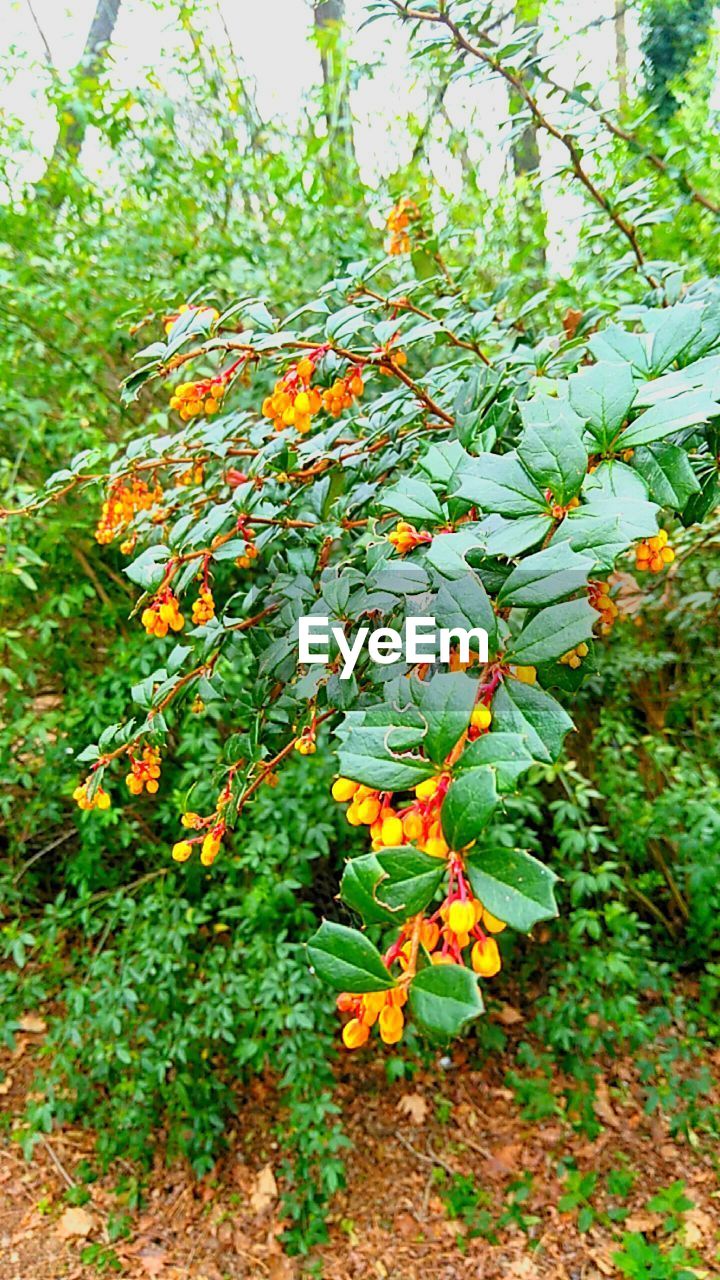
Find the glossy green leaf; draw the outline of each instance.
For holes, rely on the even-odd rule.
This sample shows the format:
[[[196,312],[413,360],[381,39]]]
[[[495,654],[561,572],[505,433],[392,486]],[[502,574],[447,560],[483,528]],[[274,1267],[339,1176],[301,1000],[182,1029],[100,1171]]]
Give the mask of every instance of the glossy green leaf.
[[[571,405],[586,422],[601,449],[609,446],[625,420],[635,399],[636,385],[629,363],[613,363],[602,361],[580,371],[569,378],[569,396]]]
[[[451,783],[441,809],[441,817],[444,836],[451,849],[461,850],[472,841],[486,828],[498,803],[498,796],[495,771],[488,765],[479,765],[457,774]]]
[[[441,764],[467,728],[475,702],[477,691],[477,681],[461,672],[435,674],[431,679],[423,681],[414,680],[410,682],[410,693],[427,726],[427,730],[423,740],[424,749],[429,758],[437,764]]]
[[[618,447],[623,449],[642,444],[649,444],[675,433],[706,422],[720,414],[720,405],[703,392],[690,392],[676,396],[671,400],[661,402],[644,411],[620,436]]]
[[[378,502],[382,508],[395,512],[400,516],[408,520],[419,520],[429,523],[436,523],[442,521],[444,517],[442,506],[432,488],[424,481],[408,477],[401,480],[395,487],[386,489],[379,495]]]
[[[521,560],[508,577],[498,593],[498,604],[534,608],[561,600],[584,588],[595,563],[594,558],[576,551],[566,542],[559,542]]]
[[[467,874],[474,893],[490,913],[519,931],[527,932],[539,921],[555,917],[558,913],[554,892],[554,885],[558,878],[552,870],[527,853],[516,849],[509,849],[498,846],[474,851],[466,859]]]
[[[668,442],[663,442],[648,446],[641,446],[635,450],[631,465],[637,470],[647,485],[651,498],[661,506],[674,510],[682,511],[691,496],[700,492],[700,483],[694,472],[685,450]]]
[[[414,1021],[429,1037],[444,1041],[459,1035],[469,1022],[482,1014],[484,1007],[476,975],[468,968],[457,965],[431,965],[417,972],[410,986],[409,1005]]]
[[[519,776],[529,768],[533,762],[525,737],[517,733],[498,731],[494,730],[487,732],[466,747],[455,766],[455,777],[464,769],[473,769],[479,766],[489,766],[495,774],[497,788],[500,793],[514,790]]]
[[[445,874],[446,868],[443,861],[408,846],[388,848],[352,859],[346,865],[340,888],[342,900],[361,915],[366,924],[385,922],[401,923],[424,909],[433,899]]]
[[[588,455],[581,437],[583,422],[575,413],[568,402],[545,396],[538,396],[520,407],[525,427],[518,445],[518,457],[539,488],[550,489],[556,502],[564,504],[577,494],[587,471]]]
[[[496,691],[492,705],[494,730],[518,733],[526,740],[528,750],[534,759],[550,763],[558,758],[566,735],[574,726],[568,714],[556,699],[535,685],[528,685],[514,679],[507,679]]]
[[[439,627],[450,629],[460,628],[467,630],[482,628],[487,633],[489,654],[493,654],[497,647],[497,618],[485,588],[478,576],[468,569],[464,575],[441,585],[432,610],[433,615]]]
[[[435,772],[433,763],[408,748],[408,733],[400,727],[381,725],[357,724],[352,727],[344,738],[338,752],[340,772],[343,776],[379,790],[402,790],[411,788]],[[413,735],[418,742],[420,735]]]
[[[483,512],[492,512],[507,516],[539,515],[547,507],[547,501],[519,460],[515,452],[502,455],[483,453],[472,459],[472,463],[458,476],[453,490],[455,494],[480,507]]]
[[[520,665],[537,665],[563,655],[580,643],[589,639],[592,634],[592,629],[598,618],[597,613],[585,598],[549,606],[539,611],[527,621],[518,635],[511,641],[507,655],[509,660]]]
[[[307,944],[310,961],[319,977],[338,991],[347,991],[353,993],[387,990],[395,985],[377,949],[368,938],[357,930],[329,921],[324,921]]]

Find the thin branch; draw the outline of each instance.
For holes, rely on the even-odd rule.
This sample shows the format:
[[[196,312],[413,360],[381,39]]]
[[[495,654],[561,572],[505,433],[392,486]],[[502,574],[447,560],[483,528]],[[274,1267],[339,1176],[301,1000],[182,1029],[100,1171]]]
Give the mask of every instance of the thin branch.
[[[412,9],[401,0],[390,0],[400,16],[415,21],[444,26],[449,32],[455,47],[477,59],[503,78],[524,101],[537,125],[560,143],[568,153],[572,171],[594,201],[607,215],[629,244],[639,268],[645,270],[645,258],[639,243],[636,228],[614,208],[609,198],[596,184],[583,166],[581,152],[577,141],[573,135],[560,129],[549,120],[520,75],[511,70],[488,50],[473,44],[445,11],[431,11]],[[648,276],[650,283],[657,287],[657,281]]]
[[[45,59],[49,69],[55,71],[54,61],[51,50],[43,29],[36,14],[31,0],[25,0],[26,6],[44,47]]]

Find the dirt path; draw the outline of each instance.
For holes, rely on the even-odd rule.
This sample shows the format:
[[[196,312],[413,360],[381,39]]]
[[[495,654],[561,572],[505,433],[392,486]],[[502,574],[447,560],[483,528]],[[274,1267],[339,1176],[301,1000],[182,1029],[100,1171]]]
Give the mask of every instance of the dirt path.
[[[672,1140],[663,1121],[643,1114],[632,1062],[615,1062],[601,1081],[596,1106],[604,1129],[594,1141],[574,1132],[560,1114],[531,1123],[522,1119],[514,1094],[505,1087],[503,1062],[472,1070],[459,1050],[450,1069],[421,1072],[411,1082],[386,1083],[383,1062],[369,1055],[343,1060],[337,1089],[349,1138],[348,1183],[333,1205],[329,1242],[315,1254],[316,1272],[330,1280],[534,1280],[595,1280],[625,1274],[613,1259],[626,1232],[646,1246],[654,1268],[662,1254],[671,1270],[637,1269],[631,1276],[674,1280],[691,1261],[691,1275],[719,1277],[720,1203],[717,1163],[710,1144]],[[0,1139],[0,1280],[88,1280],[94,1274],[175,1280],[292,1280],[304,1274],[300,1262],[286,1257],[277,1238],[281,1225],[275,1173],[282,1158],[272,1131],[278,1119],[273,1085],[260,1079],[246,1093],[230,1134],[231,1150],[200,1183],[181,1164],[167,1170],[159,1156],[141,1210],[131,1213],[116,1187],[127,1166],[87,1186],[91,1196],[84,1205],[73,1186],[80,1161],[92,1158],[92,1134],[78,1129],[55,1130],[28,1165],[14,1143]],[[18,1114],[30,1081],[33,1033],[20,1038],[4,1103],[8,1115]],[[586,1201],[560,1213],[557,1202],[588,1172],[598,1175]],[[673,1211],[674,1183],[681,1181],[690,1206]],[[129,1236],[113,1240],[116,1224],[124,1213]],[[653,1208],[647,1202],[666,1188],[663,1205]]]

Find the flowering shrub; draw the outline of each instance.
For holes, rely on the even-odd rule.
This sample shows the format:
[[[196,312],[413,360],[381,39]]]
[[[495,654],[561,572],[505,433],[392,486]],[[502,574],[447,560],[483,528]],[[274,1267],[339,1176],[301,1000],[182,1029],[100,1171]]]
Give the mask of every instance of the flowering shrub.
[[[81,809],[106,809],[124,759],[131,794],[160,787],[160,761],[179,701],[219,704],[232,731],[217,769],[216,802],[210,813],[185,812],[172,857],[211,866],[229,843],[237,818],[293,751],[313,753],[322,727],[336,735],[339,777],[332,790],[352,825],[368,827],[372,848],[346,865],[340,896],[384,941],[379,949],[365,932],[326,920],[308,944],[311,965],[337,991],[347,1048],[363,1046],[375,1025],[387,1045],[399,1041],[408,1016],[429,1035],[449,1039],[483,1011],[482,985],[501,968],[498,938],[505,927],[526,932],[557,913],[554,870],[496,835],[497,816],[534,762],[555,762],[573,723],[567,709],[597,642],[618,620],[614,571],[634,557],[637,569],[673,573],[672,522],[697,520],[714,502],[720,304],[713,283],[696,284],[670,306],[668,289],[647,280],[629,321],[550,334],[533,347],[500,305],[476,309],[444,269],[419,282],[395,246],[392,260],[356,263],[298,312],[285,317],[252,298],[220,312],[209,305],[180,308],[165,334],[143,350],[124,390],[129,401],[158,379],[174,384],[166,432],[139,436],[104,469],[97,455],[82,454],[49,481],[35,508],[76,488],[106,487],[97,542],[119,539],[132,559],[124,571],[139,590],[135,612],[158,656],[155,670],[131,688],[135,716],[110,727],[80,757],[89,771],[74,793]],[[309,613],[328,618],[348,636],[361,620],[402,630],[408,617],[431,616],[440,627],[485,630],[488,655],[451,653],[449,662],[376,665],[364,653],[347,681],[336,648],[324,664],[298,664],[298,618]],[[226,695],[223,675],[244,653],[254,671],[239,700]],[[194,381],[175,385],[178,370],[192,371]]]

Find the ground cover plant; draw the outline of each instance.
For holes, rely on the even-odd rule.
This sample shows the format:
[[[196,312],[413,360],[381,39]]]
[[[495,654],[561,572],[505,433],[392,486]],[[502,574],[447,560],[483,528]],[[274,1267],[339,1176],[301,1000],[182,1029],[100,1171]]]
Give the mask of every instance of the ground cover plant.
[[[382,194],[365,189],[348,141],[348,98],[330,92],[349,67],[340,27],[317,31],[325,76],[316,111],[326,124],[289,149],[243,106],[248,152],[239,159],[217,84],[238,109],[239,82],[208,57],[191,13],[181,11],[189,76],[209,141],[177,162],[178,125],[147,95],[151,137],[137,181],[135,125],[106,89],[106,128],[128,204],[120,213],[67,162],[45,172],[46,193],[7,202],[10,267],[5,394],[28,439],[6,451],[5,755],[4,1040],[9,1054],[41,1008],[44,1042],[14,1136],[28,1157],[57,1127],[83,1121],[99,1131],[98,1162],[132,1161],[146,1178],[158,1132],[169,1160],[187,1157],[198,1177],[211,1178],[245,1088],[269,1075],[278,1094],[285,1242],[291,1252],[314,1250],[325,1235],[347,1148],[334,1073],[382,1053],[389,1087],[467,1051],[481,1064],[507,1054],[505,1081],[525,1123],[563,1123],[592,1143],[602,1133],[608,1055],[634,1053],[636,1105],[695,1150],[717,1133],[711,1042],[717,1034],[720,784],[714,747],[719,714],[712,670],[717,631],[720,291],[714,274],[715,141],[691,147],[692,124],[712,118],[708,95],[688,89],[671,111],[648,16],[648,83],[666,104],[654,119],[645,100],[608,113],[592,86],[564,88],[538,49],[539,9],[501,27],[471,5],[368,3],[365,18],[405,37],[431,87],[489,81],[508,95],[514,182],[494,203],[473,189],[469,165],[444,217],[421,149]],[[559,1210],[611,1234],[617,1274],[695,1274],[696,1256],[677,1236],[682,1215],[655,1240],[596,1202],[597,1176],[568,1165]],[[475,1186],[474,1171],[435,1161],[436,1194],[461,1235],[497,1245],[506,1229],[534,1237],[531,1182],[520,1177],[503,1208]],[[572,277],[548,269],[547,184],[577,193],[582,214]],[[476,633],[474,648],[409,654],[394,643],[427,621]],[[709,30],[699,21],[681,70],[690,86],[707,71]],[[328,633],[324,660],[303,661],[299,645],[304,618]],[[98,290],[76,267],[93,258],[108,261],[108,289]],[[548,138],[555,172],[518,163]],[[42,313],[36,255],[58,289]],[[360,629],[385,630],[384,648],[352,647]],[[84,248],[67,230],[80,215],[88,223]],[[316,190],[307,202],[300,175],[316,167]],[[69,247],[52,267],[47,243]],[[304,243],[310,270],[288,251]],[[340,252],[332,227],[348,227]]]

